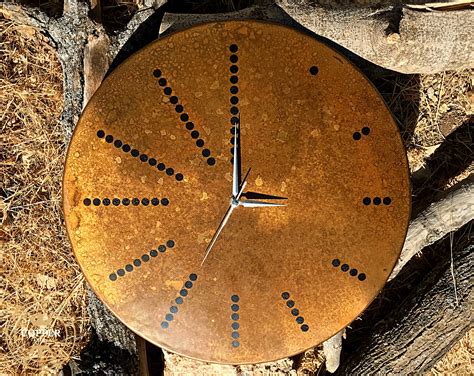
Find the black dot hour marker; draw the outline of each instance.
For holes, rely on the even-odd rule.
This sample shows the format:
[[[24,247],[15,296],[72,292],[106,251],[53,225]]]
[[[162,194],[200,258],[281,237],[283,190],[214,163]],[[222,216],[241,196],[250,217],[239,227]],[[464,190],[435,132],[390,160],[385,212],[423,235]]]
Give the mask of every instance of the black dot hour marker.
[[[362,135],[367,136],[370,134],[370,128],[366,126],[359,131],[354,132],[353,135],[353,139],[357,141],[362,139]]]
[[[361,135],[360,132],[354,132],[353,135],[353,139],[355,140],[359,140],[361,139]]]
[[[229,60],[231,61],[229,62],[236,63],[238,60],[238,56],[234,54],[235,55],[231,55]]]
[[[161,75],[162,74],[160,70],[159,69],[155,69],[153,72],[154,77],[159,78]]]
[[[233,347],[237,347],[241,346],[239,340],[237,340],[240,336],[238,330],[240,326],[236,321],[239,320],[239,315],[240,314],[236,313],[240,308],[238,304],[236,304],[240,301],[240,297],[236,294],[232,294],[230,298],[231,302],[231,306],[230,307],[232,312],[231,316],[232,322],[231,326],[233,330],[231,333],[231,346]]]
[[[167,96],[171,95],[172,91],[173,90],[169,87],[167,87],[163,89],[165,95],[169,95]]]
[[[306,324],[302,324],[304,323],[304,319],[301,315],[300,317],[300,312],[298,308],[294,307],[296,305],[295,304],[294,300],[289,300],[290,296],[290,292],[284,292],[281,294],[281,298],[286,302],[286,306],[290,309],[290,312],[293,317],[298,316],[295,318],[295,322],[300,325],[300,329],[304,332],[308,331],[310,327]]]
[[[361,131],[363,135],[368,135],[370,132],[370,128],[368,127],[363,127]]]
[[[230,52],[235,53],[238,51],[238,46],[235,44],[231,44],[229,48]]]
[[[87,198],[86,197],[83,201],[83,204],[86,206],[90,206],[91,204],[91,199]]]
[[[111,202],[110,199],[106,198],[105,198],[102,200],[102,204],[105,206],[109,206]]]
[[[368,197],[364,197],[362,200],[362,203],[367,206],[371,204],[371,203],[376,206],[378,206],[382,204],[382,203],[386,206],[390,205],[392,203],[392,199],[389,197],[384,197],[383,199],[380,197],[377,196],[372,198]]]
[[[180,305],[184,303],[184,298],[188,296],[189,292],[187,291],[192,288],[194,284],[190,281],[197,281],[197,274],[193,273],[189,275],[189,280],[185,281],[182,289],[178,292],[179,296],[174,299],[174,303]],[[162,328],[167,329],[169,326],[169,322],[172,322],[174,319],[174,315],[178,314],[178,307],[173,304],[169,307],[169,312],[165,314],[165,321],[162,321]],[[168,325],[163,326],[163,323],[165,323]],[[170,239],[167,243],[171,241]],[[174,241],[173,244],[174,246]]]
[[[316,75],[319,71],[318,67],[314,66],[311,66],[309,70],[310,74],[312,75]]]
[[[124,206],[129,206],[131,202],[133,206],[137,206],[141,205],[148,206],[151,202],[153,206],[157,206],[159,202],[158,198],[152,198],[151,200],[147,198],[142,198],[141,200],[138,198],[133,198],[130,202],[130,199],[126,198],[121,199],[117,198],[113,198],[111,201],[109,198],[103,198],[102,200],[98,198],[94,198],[92,202],[93,202],[94,206],[100,206],[101,204],[104,206],[108,206],[112,203],[113,206],[120,206],[121,204]],[[90,206],[91,202],[91,199],[87,198],[83,200],[84,206]],[[161,200],[169,203],[169,201],[166,197]]]
[[[140,156],[139,160],[143,162],[149,162],[150,166],[154,166],[158,161],[154,158],[149,158],[149,156],[143,153],[140,153],[138,149],[132,149],[130,145],[124,143],[120,140],[116,139],[114,145],[119,148],[121,144],[121,150],[126,153],[130,152],[131,156],[136,157]],[[105,133],[102,129],[97,132],[97,138],[101,138],[105,137],[107,142],[110,143],[114,140],[114,137],[111,135],[105,135]],[[158,165],[163,165],[164,166],[163,162]],[[162,171],[159,167],[158,170]]]
[[[349,270],[349,266],[348,264],[344,264],[341,266],[341,269],[343,272],[347,272]]]
[[[107,135],[105,138],[106,142],[108,143],[112,143],[114,139],[112,135]]]
[[[158,81],[159,85],[161,86],[165,86],[167,83],[166,79],[162,78],[161,77]]]
[[[336,259],[332,260],[332,266],[335,267],[339,267],[340,265],[340,270],[345,273],[349,271],[349,273],[348,273],[351,277],[355,277],[357,276],[360,281],[364,281],[366,279],[366,275],[363,273],[358,274],[360,273],[359,272],[356,268],[352,267],[346,263],[345,263],[341,265],[341,261],[339,259]]]

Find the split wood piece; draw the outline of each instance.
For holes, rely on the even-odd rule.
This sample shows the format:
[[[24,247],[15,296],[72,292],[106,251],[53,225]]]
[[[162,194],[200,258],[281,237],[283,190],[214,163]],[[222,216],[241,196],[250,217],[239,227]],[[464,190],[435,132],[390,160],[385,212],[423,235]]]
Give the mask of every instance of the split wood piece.
[[[443,259],[418,285],[414,290],[401,304],[394,306],[389,318],[385,317],[376,327],[374,331],[363,345],[357,349],[357,353],[345,361],[338,371],[337,375],[354,375],[391,374],[395,375],[408,374],[421,375],[426,373],[473,325],[471,314],[471,306],[474,295],[473,289],[474,273],[474,258],[471,254],[474,250],[474,244],[467,247],[453,250],[453,274],[451,273],[450,256],[448,251]]]

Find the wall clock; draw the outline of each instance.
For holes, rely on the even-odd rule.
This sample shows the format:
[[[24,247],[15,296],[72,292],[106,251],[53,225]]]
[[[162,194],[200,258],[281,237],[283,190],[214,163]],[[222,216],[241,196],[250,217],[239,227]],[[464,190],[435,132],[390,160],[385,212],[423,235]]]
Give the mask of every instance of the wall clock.
[[[180,354],[207,361],[239,364],[269,361],[296,354],[329,338],[356,318],[381,290],[395,263],[404,241],[410,213],[409,179],[405,152],[395,122],[380,96],[364,76],[343,56],[307,35],[284,26],[256,21],[235,21],[204,24],[174,34],[154,42],[125,61],[103,83],[84,110],[69,146],[64,177],[64,207],[68,233],[77,259],[90,285],[112,312],[131,329],[152,343]]]

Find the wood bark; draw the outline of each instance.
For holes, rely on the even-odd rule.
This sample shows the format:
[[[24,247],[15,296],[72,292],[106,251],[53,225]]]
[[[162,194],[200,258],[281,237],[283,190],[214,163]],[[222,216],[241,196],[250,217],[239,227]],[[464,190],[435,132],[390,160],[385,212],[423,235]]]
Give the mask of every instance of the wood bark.
[[[451,271],[449,254],[429,273],[406,299],[398,305],[394,306],[389,318],[385,319],[377,325],[374,331],[355,355],[345,361],[338,371],[336,375],[371,375],[375,374],[390,375],[424,374],[473,326],[471,313],[474,294],[472,290],[474,273],[473,244],[465,248],[455,249],[453,253],[453,276]]]

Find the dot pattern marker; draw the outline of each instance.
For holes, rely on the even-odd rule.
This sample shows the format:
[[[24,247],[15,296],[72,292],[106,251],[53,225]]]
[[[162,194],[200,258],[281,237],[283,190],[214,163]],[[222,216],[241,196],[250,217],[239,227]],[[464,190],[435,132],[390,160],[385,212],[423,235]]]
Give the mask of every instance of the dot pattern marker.
[[[164,198],[160,199],[156,197],[150,198],[115,198],[111,199],[107,198],[85,198],[82,203],[86,206],[101,206],[126,206],[156,206],[160,205],[160,201],[162,206],[167,206],[169,203],[169,198]]]
[[[144,263],[151,261],[150,257],[154,258],[158,256],[158,252],[165,253],[167,249],[173,248],[175,244],[173,240],[169,240],[166,242],[166,246],[162,244],[157,247],[157,249],[153,249],[148,253],[144,254],[139,258],[134,259],[131,263],[127,264],[124,268],[119,269],[115,272],[111,273],[109,276],[109,280],[113,282],[119,278],[116,276],[123,277],[126,275],[126,272],[130,273],[140,267]]]
[[[380,197],[376,196],[371,199],[370,197],[364,197],[362,200],[363,205],[368,206],[372,204],[376,206],[378,206],[382,204],[382,202],[385,206],[389,206],[392,202],[392,199],[389,197],[384,197],[383,199]]]
[[[238,46],[235,44],[231,44],[229,48],[231,54],[229,58],[231,65],[229,70],[231,74],[230,79],[231,86],[230,87],[230,106],[231,104],[230,111],[231,116],[230,121],[231,125],[230,132],[232,136],[230,140],[231,147],[230,151],[233,156],[234,150],[233,146],[235,142],[235,138],[237,129],[236,125],[240,122],[239,110],[238,105],[239,101],[238,94],[239,90],[237,73],[238,71],[238,67],[237,63],[239,58],[237,54],[238,50]],[[233,158],[232,156],[230,160],[233,164]],[[240,153],[240,150],[237,150],[237,153]]]
[[[362,136],[368,136],[370,133],[370,128],[366,126],[361,129],[361,131],[357,131],[353,133],[353,138],[356,142],[357,141],[361,140]]]
[[[240,310],[240,306],[238,304],[240,297],[235,294],[231,296],[231,316],[232,322],[231,327],[233,331],[231,333],[231,346],[235,348],[239,347],[240,345],[240,335],[238,331],[240,325],[238,322],[240,316],[238,312]]]
[[[191,273],[188,278],[183,285],[179,292],[179,296],[175,298],[174,302],[172,304],[169,309],[169,313],[165,314],[165,319],[161,323],[161,328],[165,329],[169,328],[170,322],[174,321],[174,316],[178,313],[179,309],[178,306],[184,303],[185,298],[188,296],[190,290],[193,286],[198,277],[196,273]]]
[[[316,66],[311,66],[309,70],[309,73],[312,75],[317,75],[319,71],[319,68]]]
[[[174,170],[171,168],[166,169],[165,164],[161,162],[159,164],[156,158],[150,158],[147,154],[141,153],[136,149],[132,148],[129,144],[123,143],[122,140],[117,139],[116,138],[114,142],[114,136],[110,135],[106,135],[103,130],[99,130],[96,134],[99,139],[105,139],[105,143],[113,144],[118,149],[119,149],[125,153],[130,153],[131,156],[139,159],[142,163],[148,163],[151,167],[155,167],[160,171],[166,171],[167,175],[171,177],[174,173]],[[182,173],[176,173],[175,178],[178,181],[183,181],[184,177]]]
[[[345,273],[350,272],[348,274],[352,277],[357,277],[359,281],[365,281],[367,277],[365,273],[359,273],[359,272],[356,268],[352,268],[346,263],[342,263],[339,259],[335,258],[337,259],[333,259],[332,264],[333,267],[338,268],[340,267],[340,270]]]
[[[295,321],[299,326],[300,324],[300,330],[303,332],[307,332],[309,329],[309,325],[304,323],[305,322],[304,317],[300,315],[300,313],[299,309],[295,307],[295,303],[294,301],[290,299],[290,293],[288,292],[284,292],[280,295],[284,302],[285,301],[287,307],[291,310],[291,314],[295,317]]]
[[[204,148],[205,142],[198,130],[194,129],[196,128],[195,124],[191,121],[189,116],[184,110],[184,106],[179,103],[179,99],[177,95],[172,95],[173,91],[166,79],[164,78],[160,69],[155,69],[153,73],[154,77],[159,78],[158,81],[159,86],[163,87],[163,93],[169,97],[170,103],[175,106],[175,110],[179,117],[180,121],[183,122],[186,128],[190,133],[191,138],[196,140],[195,143],[198,148],[201,149],[201,155],[205,158],[207,158],[207,163],[211,166],[215,164],[215,160],[211,155],[211,150],[207,148]]]

